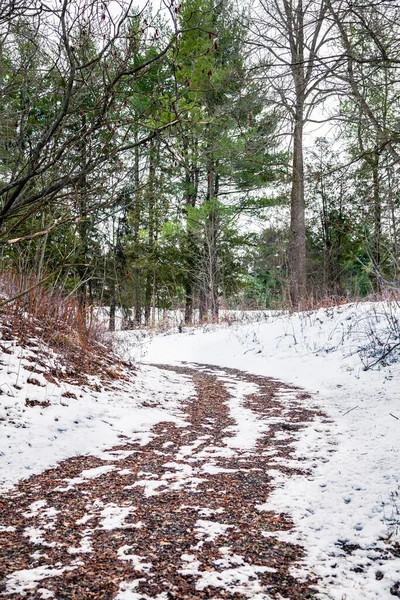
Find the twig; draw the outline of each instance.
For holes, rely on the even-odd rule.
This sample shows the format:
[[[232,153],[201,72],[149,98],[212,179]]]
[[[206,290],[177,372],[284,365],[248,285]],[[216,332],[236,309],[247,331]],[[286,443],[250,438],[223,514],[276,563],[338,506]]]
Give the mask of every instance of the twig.
[[[366,371],[370,369],[377,364],[383,360],[394,350],[399,347],[400,347],[400,342],[398,343],[397,343],[390,348],[374,362],[364,367],[364,371]]]
[[[344,416],[351,412],[352,411],[358,408],[358,405],[350,409],[344,413],[343,414],[342,416]]]
[[[397,420],[400,420],[399,417],[398,417],[391,413],[389,413],[390,415],[391,416]]]
[[[9,390],[10,390],[10,394],[8,395],[12,395],[10,396],[15,397],[15,395],[9,383],[5,381],[6,382],[0,383],[0,388],[5,385],[8,386]]]

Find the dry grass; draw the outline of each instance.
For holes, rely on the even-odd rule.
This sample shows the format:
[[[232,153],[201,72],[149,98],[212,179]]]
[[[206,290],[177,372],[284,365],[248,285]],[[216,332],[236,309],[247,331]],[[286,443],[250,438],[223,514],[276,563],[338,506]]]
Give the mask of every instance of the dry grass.
[[[339,296],[314,297],[311,293],[295,310],[292,306],[287,309],[292,312],[303,311],[315,311],[324,308],[330,308],[351,303],[383,302],[399,302],[400,298],[400,289],[389,287],[386,289],[382,289],[382,291],[378,293],[374,293],[364,297],[358,296],[351,297]]]
[[[95,316],[95,312],[91,306],[84,309],[77,296],[66,296],[56,289],[48,289],[43,286],[35,286],[34,277],[22,277],[10,271],[0,274],[0,295],[2,300],[12,299],[0,308],[1,340],[14,341],[22,347],[37,347],[38,353],[50,355],[53,350],[51,361],[43,360],[47,365],[51,363],[50,375],[76,383],[87,383],[89,376],[98,375],[104,380],[116,379],[122,376],[123,363],[113,355],[105,334],[105,328]],[[21,295],[21,291],[31,288],[28,293]]]

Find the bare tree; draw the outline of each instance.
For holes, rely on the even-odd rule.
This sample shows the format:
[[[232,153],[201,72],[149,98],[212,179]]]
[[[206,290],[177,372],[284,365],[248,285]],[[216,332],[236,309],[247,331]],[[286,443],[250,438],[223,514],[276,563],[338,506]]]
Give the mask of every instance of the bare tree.
[[[286,111],[291,123],[292,151],[293,155],[291,185],[290,241],[288,255],[290,300],[296,307],[307,294],[307,270],[304,183],[304,128],[312,118],[316,109],[332,91],[325,83],[327,73],[325,64],[332,26],[326,19],[328,6],[325,0],[260,0],[254,11],[252,22],[252,46],[258,50],[260,65],[263,69],[266,87],[272,92],[273,101],[277,103]]]
[[[365,165],[371,180],[370,184],[373,227],[373,239],[371,257],[375,278],[375,289],[379,292],[385,279],[384,266],[386,254],[386,263],[393,265],[393,278],[397,279],[399,259],[398,250],[398,170],[400,162],[399,112],[400,108],[399,76],[400,58],[400,31],[398,25],[400,17],[399,4],[382,0],[368,4],[360,1],[350,2],[346,0],[327,0],[328,16],[336,28],[337,38],[335,45],[340,63],[333,74],[342,93],[347,97],[346,110],[342,110],[341,116],[347,124],[347,129],[357,128],[357,146],[358,160]]]
[[[132,27],[131,20],[141,21],[128,2],[121,5],[116,18],[108,13],[106,6],[98,0],[83,4],[78,0],[64,0],[59,7],[50,2],[41,4],[42,10],[33,13],[27,18],[15,19],[15,11],[23,4],[10,1],[1,14],[3,39],[2,52],[12,56],[14,63],[6,82],[0,89],[0,116],[10,132],[4,160],[0,166],[0,226],[3,231],[3,243],[8,243],[9,227],[14,227],[45,207],[62,203],[66,220],[73,214],[78,219],[85,218],[94,208],[88,201],[76,211],[73,202],[82,189],[86,195],[91,176],[91,198],[108,203],[113,199],[95,192],[101,187],[106,191],[109,185],[109,173],[118,173],[119,157],[138,147],[143,146],[179,120],[174,118],[167,122],[148,124],[145,115],[134,114],[129,106],[127,82],[136,81],[158,62],[166,57],[177,37],[172,35],[162,48],[150,24],[145,28]],[[139,49],[154,47],[151,57],[140,59]],[[131,133],[139,127],[144,135],[136,137]],[[81,51],[85,44],[90,47],[90,53]],[[22,87],[27,93],[21,94]]]
[[[32,17],[41,13],[44,8],[43,4],[38,0],[3,0],[0,4],[0,26],[9,23],[13,19],[21,17]]]
[[[386,87],[390,81],[390,87],[395,93],[395,97],[392,101],[398,103],[398,88],[400,81],[398,73],[400,62],[400,32],[398,26],[400,15],[399,3],[380,0],[369,5],[362,1],[326,0],[329,11],[328,15],[334,24],[338,33],[340,65],[334,72],[336,79],[346,86],[347,93],[355,102],[374,130],[381,150],[387,151],[395,163],[400,164],[400,138],[397,121],[392,122],[392,126],[388,123],[387,114],[383,111],[378,112],[368,98],[369,91],[375,86],[380,90],[382,86],[382,69],[386,71]],[[368,86],[364,85],[368,78]]]

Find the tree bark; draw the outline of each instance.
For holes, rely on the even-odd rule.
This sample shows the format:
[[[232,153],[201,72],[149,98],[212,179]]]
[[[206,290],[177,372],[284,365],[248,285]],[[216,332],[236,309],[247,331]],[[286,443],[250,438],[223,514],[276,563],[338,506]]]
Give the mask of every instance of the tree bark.
[[[135,195],[134,215],[133,226],[134,252],[134,262],[139,260],[139,228],[141,217],[141,205],[139,187],[140,183],[139,162],[139,148],[136,146],[134,157],[134,173]],[[134,319],[137,325],[140,326],[142,318],[142,312],[140,288],[140,270],[136,265],[133,271],[134,306]],[[136,128],[135,135],[135,140],[138,140],[138,133]]]
[[[209,258],[209,281],[210,307],[212,319],[217,320],[219,313],[219,275],[218,246],[219,220],[218,207],[216,203],[218,195],[219,178],[216,172],[216,166],[212,165],[209,179],[211,199],[210,212],[208,219],[208,236]]]
[[[381,217],[382,209],[381,205],[380,188],[379,163],[379,153],[375,151],[373,159],[372,171],[373,183],[373,193],[374,227],[374,236],[373,257],[375,281],[375,286],[378,293],[381,291],[381,226]]]
[[[150,320],[153,293],[154,277],[154,273],[150,266],[154,259],[155,247],[155,196],[154,189],[156,169],[156,154],[153,141],[150,146],[149,166],[148,185],[148,259],[147,257],[148,267],[146,276],[145,295],[145,308],[144,312],[145,324],[148,327]]]
[[[203,277],[200,285],[199,298],[199,320],[201,324],[207,318],[208,312],[208,301],[207,303],[208,297],[206,283],[204,276]]]
[[[297,309],[306,296],[307,276],[304,184],[303,133],[305,119],[304,112],[307,82],[311,77],[313,66],[314,56],[310,56],[307,63],[307,75],[305,64],[305,40],[304,21],[305,11],[302,0],[297,0],[295,7],[287,0],[283,0],[287,21],[288,39],[290,47],[291,61],[291,70],[294,87],[295,99],[294,114],[292,179],[291,198],[290,240],[288,255],[290,300],[293,307]],[[313,45],[316,41],[320,25],[316,23],[316,27],[313,37]]]
[[[195,287],[195,264],[196,244],[192,226],[188,217],[190,207],[194,208],[196,206],[199,182],[199,167],[197,163],[198,156],[197,153],[197,140],[193,140],[192,145],[192,160],[190,165],[188,161],[185,167],[185,195],[186,215],[187,219],[186,224],[186,269],[184,285],[185,289],[185,299],[184,322],[186,326],[193,322],[193,314]],[[188,152],[189,154],[189,142],[185,135],[183,141],[184,155],[189,162]]]
[[[290,241],[289,246],[289,290],[291,303],[293,307],[298,307],[301,302],[306,297],[307,275],[306,242],[305,213],[304,188],[304,169],[303,146],[303,126],[302,105],[300,101],[296,115],[293,142],[293,173],[292,178],[291,201]]]
[[[113,285],[113,287],[112,294],[110,302],[110,307],[109,326],[109,330],[111,331],[115,331],[116,319],[116,309],[115,290]]]

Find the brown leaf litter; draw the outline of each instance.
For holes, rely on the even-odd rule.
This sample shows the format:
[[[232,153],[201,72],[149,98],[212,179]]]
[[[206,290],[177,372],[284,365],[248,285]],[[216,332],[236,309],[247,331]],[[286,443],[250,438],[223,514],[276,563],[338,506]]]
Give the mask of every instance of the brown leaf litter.
[[[212,367],[164,367],[192,377],[197,394],[183,405],[188,425],[182,428],[168,421],[152,427],[152,441],[143,446],[121,435],[121,444],[108,452],[105,459],[89,456],[79,456],[61,462],[59,466],[21,482],[12,492],[0,499],[0,528],[2,539],[0,550],[0,595],[11,600],[49,598],[60,600],[163,599],[189,600],[200,599],[308,599],[315,597],[315,580],[299,581],[291,575],[291,569],[303,556],[303,548],[279,541],[273,533],[294,527],[288,515],[257,509],[257,505],[265,503],[273,487],[272,469],[289,475],[304,474],[301,462],[294,468],[285,464],[295,460],[292,443],[296,433],[312,421],[316,413],[304,406],[304,391],[271,379],[226,369],[223,377]],[[227,405],[231,393],[226,380],[257,384],[258,391],[246,397],[244,406],[271,422],[253,450],[230,449],[229,441],[234,435],[235,424]]]

